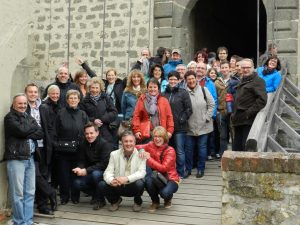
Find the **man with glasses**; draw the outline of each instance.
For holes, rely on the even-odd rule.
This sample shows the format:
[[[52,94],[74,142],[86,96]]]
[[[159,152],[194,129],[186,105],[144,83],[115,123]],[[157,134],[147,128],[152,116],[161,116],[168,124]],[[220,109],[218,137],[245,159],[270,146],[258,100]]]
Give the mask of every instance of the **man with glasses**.
[[[242,76],[241,83],[237,87],[234,109],[231,119],[232,119],[232,125],[234,128],[234,136],[232,148],[233,151],[245,151],[245,144],[252,125],[255,118],[258,112],[263,108],[264,108],[267,102],[267,95],[264,80],[260,78],[254,70],[254,65],[252,60],[245,58],[240,63],[242,72]]]

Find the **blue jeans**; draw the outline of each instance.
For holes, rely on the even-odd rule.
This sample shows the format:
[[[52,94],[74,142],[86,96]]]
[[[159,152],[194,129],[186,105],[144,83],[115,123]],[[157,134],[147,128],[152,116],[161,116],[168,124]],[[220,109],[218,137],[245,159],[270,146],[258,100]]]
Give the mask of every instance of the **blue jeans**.
[[[200,171],[204,171],[205,169],[205,164],[207,156],[207,146],[208,134],[202,134],[204,135],[197,136],[193,136],[187,135],[186,139],[185,150],[186,166],[186,170],[187,172],[191,172],[193,165],[193,151],[195,144],[197,147],[198,155],[197,166],[197,170]]]
[[[173,134],[171,141],[172,145],[174,148],[176,152],[176,165],[177,171],[180,177],[184,177],[185,156],[185,149],[186,133],[184,132],[180,132]]]
[[[11,195],[12,212],[13,216],[12,217],[14,225],[31,225],[33,222],[34,197],[35,191],[35,165],[33,157],[29,158],[31,159],[25,160],[11,160],[7,161],[7,172],[9,185],[10,197]]]
[[[97,186],[100,181],[103,180],[103,171],[99,170],[95,170],[85,176],[76,177],[73,183],[73,186],[74,198],[79,201],[80,193],[80,191],[83,191],[91,195],[92,195],[93,199],[94,199],[98,201],[104,201],[104,197],[98,190]]]

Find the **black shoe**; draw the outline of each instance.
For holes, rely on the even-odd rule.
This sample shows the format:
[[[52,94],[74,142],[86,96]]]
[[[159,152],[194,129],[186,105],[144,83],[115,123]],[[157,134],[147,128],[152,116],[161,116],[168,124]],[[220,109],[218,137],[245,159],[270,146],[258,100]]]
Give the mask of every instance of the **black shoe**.
[[[196,178],[202,178],[204,175],[204,171],[200,171],[202,172],[198,171],[196,175]]]
[[[55,190],[49,198],[52,211],[55,211],[57,208],[57,197],[56,192]]]
[[[42,208],[44,209],[40,209],[38,210],[40,214],[50,215],[54,215],[54,212],[51,210],[47,208]]]
[[[61,200],[61,205],[66,205],[68,202],[68,200]]]
[[[78,204],[79,202],[79,200],[72,200],[73,205],[74,204]]]
[[[98,210],[104,207],[106,204],[105,200],[103,201],[96,201],[96,202],[93,207],[93,210]]]
[[[98,201],[95,199],[91,199],[90,202],[91,205],[93,205],[97,203]]]
[[[186,171],[183,178],[185,179],[189,177],[191,175],[191,171]]]

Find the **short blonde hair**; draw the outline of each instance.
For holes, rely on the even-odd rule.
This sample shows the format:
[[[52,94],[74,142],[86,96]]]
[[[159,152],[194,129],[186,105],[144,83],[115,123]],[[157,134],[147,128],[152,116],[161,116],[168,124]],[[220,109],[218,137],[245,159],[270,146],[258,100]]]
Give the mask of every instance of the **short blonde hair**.
[[[80,92],[78,90],[70,89],[72,90],[67,91],[66,95],[66,99],[67,99],[72,95],[77,95],[77,96],[80,100]]]
[[[153,132],[153,136],[156,135],[163,138],[164,139],[164,143],[168,143],[169,141],[169,139],[167,131],[164,127],[160,126],[158,126],[154,128],[152,134]]]
[[[48,94],[55,90],[58,90],[60,93],[60,90],[58,86],[54,84],[52,85],[50,85],[47,90],[47,94],[50,95]]]
[[[94,77],[88,81],[88,86],[87,84],[88,88],[88,93],[90,90],[90,86],[94,84],[99,84],[100,88],[101,93],[102,92],[105,91],[105,86],[103,81],[101,81],[103,80],[97,77]]]

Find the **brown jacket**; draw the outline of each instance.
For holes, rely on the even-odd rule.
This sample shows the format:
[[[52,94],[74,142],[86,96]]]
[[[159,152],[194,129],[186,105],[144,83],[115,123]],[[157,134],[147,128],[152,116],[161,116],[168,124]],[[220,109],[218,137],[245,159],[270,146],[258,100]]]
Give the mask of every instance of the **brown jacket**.
[[[226,100],[225,102],[228,86],[223,82],[222,78],[219,77],[215,82],[216,90],[217,90],[218,102],[218,112],[219,112],[223,115],[225,115],[227,113],[226,104]]]

